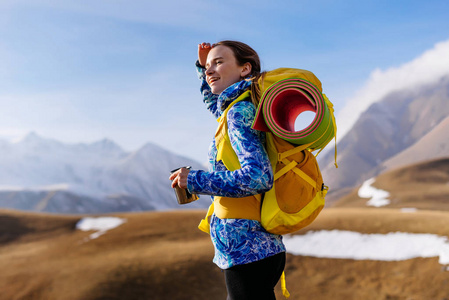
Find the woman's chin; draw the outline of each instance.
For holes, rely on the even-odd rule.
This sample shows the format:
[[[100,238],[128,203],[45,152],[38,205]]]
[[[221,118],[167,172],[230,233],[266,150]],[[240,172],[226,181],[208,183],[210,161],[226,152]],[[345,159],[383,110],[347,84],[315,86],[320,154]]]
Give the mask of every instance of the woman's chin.
[[[217,95],[222,94],[220,93],[224,90],[222,89],[211,89],[211,91],[212,93]]]

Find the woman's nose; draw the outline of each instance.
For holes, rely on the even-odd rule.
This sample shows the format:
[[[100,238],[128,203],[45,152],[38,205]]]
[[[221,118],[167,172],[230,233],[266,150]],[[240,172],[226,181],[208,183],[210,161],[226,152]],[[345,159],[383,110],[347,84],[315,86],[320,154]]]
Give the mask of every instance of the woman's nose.
[[[213,73],[214,71],[212,67],[210,67],[206,68],[206,72],[205,70],[206,75],[214,74]]]

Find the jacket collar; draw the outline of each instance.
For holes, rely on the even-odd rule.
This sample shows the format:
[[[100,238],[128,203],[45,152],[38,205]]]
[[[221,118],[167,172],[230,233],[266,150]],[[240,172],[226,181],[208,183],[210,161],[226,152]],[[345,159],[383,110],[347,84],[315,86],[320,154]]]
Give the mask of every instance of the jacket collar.
[[[217,107],[220,111],[222,113],[227,107],[230,103],[236,99],[244,92],[250,87],[252,81],[248,80],[242,80],[232,85],[227,88],[218,96],[217,103]]]

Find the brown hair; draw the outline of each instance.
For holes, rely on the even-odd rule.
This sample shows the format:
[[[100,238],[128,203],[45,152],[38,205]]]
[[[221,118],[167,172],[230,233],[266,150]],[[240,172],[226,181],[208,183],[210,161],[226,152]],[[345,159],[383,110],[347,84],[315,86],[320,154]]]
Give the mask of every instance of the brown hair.
[[[241,66],[249,62],[251,65],[251,72],[247,80],[252,80],[251,89],[251,99],[256,108],[258,106],[261,94],[258,82],[259,79],[264,77],[265,72],[261,72],[261,65],[259,57],[256,51],[247,44],[237,41],[224,40],[213,45],[215,46],[222,45],[230,48],[233,52],[238,64]]]

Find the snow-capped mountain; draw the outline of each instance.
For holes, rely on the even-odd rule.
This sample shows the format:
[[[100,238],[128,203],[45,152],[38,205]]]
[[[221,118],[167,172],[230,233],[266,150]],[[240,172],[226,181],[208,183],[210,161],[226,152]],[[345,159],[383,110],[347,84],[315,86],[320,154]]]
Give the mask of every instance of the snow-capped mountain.
[[[90,144],[66,144],[30,133],[22,139],[14,142],[0,141],[0,207],[62,213],[96,213],[116,211],[161,210],[169,209],[206,207],[210,202],[209,197],[202,197],[197,201],[186,206],[179,206],[168,179],[170,171],[181,166],[190,165],[194,168],[204,168],[196,161],[172,153],[150,142],[134,152],[127,152],[110,140],[106,139]]]
[[[449,139],[447,120],[449,113],[449,75],[431,84],[410,89],[397,91],[387,96],[380,101],[373,104],[363,113],[353,127],[338,144],[338,170],[333,166],[334,152],[330,151],[319,160],[325,182],[330,188],[330,199],[333,192],[338,194],[345,188],[351,188],[376,175],[387,169],[423,161],[435,158],[449,157],[449,147],[446,147]]]

